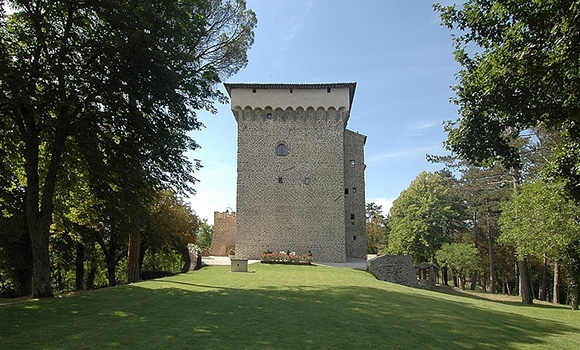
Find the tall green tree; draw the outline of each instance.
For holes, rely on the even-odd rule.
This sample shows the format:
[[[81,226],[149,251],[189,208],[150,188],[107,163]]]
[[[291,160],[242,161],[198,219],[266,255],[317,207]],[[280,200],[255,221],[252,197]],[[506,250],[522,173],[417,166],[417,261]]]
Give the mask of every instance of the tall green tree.
[[[507,169],[520,166],[520,155],[514,142],[523,131],[540,126],[560,133],[564,141],[556,152],[555,171],[563,179],[567,189],[574,198],[580,200],[579,152],[580,126],[577,122],[580,106],[580,44],[580,23],[576,17],[580,7],[580,1],[524,0],[491,1],[483,0],[469,0],[460,7],[435,5],[435,9],[440,13],[443,24],[454,31],[456,60],[461,64],[454,102],[459,106],[460,119],[448,124],[448,146],[463,158],[482,164],[499,159]]]
[[[386,218],[382,213],[382,206],[372,202],[366,204],[366,224],[367,246],[367,254],[375,254],[382,250],[386,247],[388,234],[388,213]]]
[[[405,254],[412,255],[415,263],[426,261],[435,262],[435,253],[445,243],[453,241],[453,237],[457,235],[464,230],[465,211],[461,199],[456,196],[448,179],[438,174],[426,172],[422,172],[398,198],[394,201],[388,225],[390,230],[386,252],[396,254]]]
[[[485,262],[487,266],[481,266],[478,270],[482,273],[486,272],[488,277],[482,280],[482,287],[486,287],[488,279],[490,291],[494,293],[497,287],[496,272],[496,240],[499,235],[499,228],[498,221],[500,213],[500,206],[503,201],[507,200],[513,191],[509,175],[503,167],[496,165],[495,167],[487,168],[469,166],[463,174],[460,181],[462,193],[466,204],[470,219],[470,240],[480,252],[480,262]],[[509,257],[502,257],[505,261]]]
[[[200,223],[196,235],[196,243],[199,247],[204,248],[210,248],[213,237],[214,231],[214,226],[208,224],[207,219],[203,219]]]
[[[513,197],[502,205],[502,212],[500,220],[502,227],[502,233],[499,239],[500,242],[514,246],[517,254],[521,257],[535,256],[540,257],[545,255],[556,261],[564,260],[573,262],[572,267],[568,274],[571,304],[574,309],[578,309],[578,301],[580,293],[579,285],[580,279],[578,268],[574,266],[577,259],[576,252],[579,248],[578,243],[580,239],[580,226],[578,222],[580,215],[580,210],[574,202],[564,195],[562,185],[554,183],[547,183],[540,181],[523,184],[519,194]]]
[[[462,290],[465,290],[465,284],[467,275],[472,272],[478,269],[479,265],[479,257],[477,248],[470,244],[462,243],[445,243],[435,254],[437,262],[442,266],[450,268],[457,277],[459,281],[459,285]]]
[[[26,225],[25,206],[25,188],[21,185],[22,169],[15,166],[21,162],[21,156],[16,147],[17,137],[13,131],[2,126],[7,122],[0,117],[0,274],[3,280],[7,281],[0,289],[0,294],[18,296],[31,294],[32,258],[31,245]]]
[[[564,141],[556,152],[553,173],[564,181],[568,193],[580,203],[580,127],[577,121],[580,103],[580,62],[577,58],[580,51],[580,24],[576,17],[580,7],[580,1],[524,0],[490,1],[486,0],[469,0],[460,7],[435,5],[434,9],[440,13],[443,24],[455,32],[455,58],[463,67],[457,75],[458,83],[454,88],[457,96],[454,101],[459,107],[460,119],[449,123],[446,128],[448,133],[447,146],[462,158],[481,164],[499,162],[512,172],[515,186],[520,183],[521,156],[516,142],[522,131],[540,126],[560,133]],[[521,295],[523,303],[532,303],[533,298],[525,260],[517,262],[521,272]]]
[[[195,178],[192,173],[200,164],[188,160],[184,152],[199,147],[188,133],[201,127],[194,111],[201,109],[214,111],[213,100],[225,101],[225,96],[216,89],[218,83],[247,64],[246,52],[252,43],[256,18],[253,12],[246,9],[244,0],[148,0],[42,1],[20,0],[4,2],[12,11],[0,13],[0,113],[2,126],[17,136],[16,148],[22,149],[26,191],[26,215],[33,255],[33,296],[52,296],[50,278],[49,235],[54,207],[54,198],[59,179],[68,170],[63,161],[66,154],[78,154],[84,159],[93,188],[103,200],[110,200],[110,191],[118,191],[126,205],[141,201],[143,188],[170,187],[182,192],[191,191]],[[132,210],[133,229],[139,221],[139,209]]]
[[[155,194],[154,199],[147,204],[145,222],[142,228],[141,236],[139,273],[146,253],[151,255],[175,253],[181,255],[184,259],[188,253],[187,247],[188,243],[196,243],[196,233],[201,225],[198,217],[188,204],[171,191],[168,190],[164,191],[160,191]]]
[[[497,221],[500,214],[500,206],[503,201],[508,200],[513,191],[511,175],[500,163],[488,167],[475,165],[452,154],[444,156],[428,155],[428,161],[435,163],[444,164],[446,168],[460,174],[459,183],[457,187],[458,195],[465,202],[467,215],[466,224],[466,233],[460,241],[473,243],[479,252],[481,266],[473,272],[471,289],[474,289],[478,273],[482,274],[480,280],[483,289],[487,291],[488,285],[490,290],[493,294],[501,284],[505,285],[510,278],[502,273],[502,281],[500,285],[496,265],[496,261],[504,265],[508,264],[510,272],[514,262],[512,256],[501,254],[496,258],[496,254],[508,251],[504,249],[499,249],[496,240],[500,232]],[[527,170],[531,166],[525,166]],[[505,271],[504,267],[500,270]]]

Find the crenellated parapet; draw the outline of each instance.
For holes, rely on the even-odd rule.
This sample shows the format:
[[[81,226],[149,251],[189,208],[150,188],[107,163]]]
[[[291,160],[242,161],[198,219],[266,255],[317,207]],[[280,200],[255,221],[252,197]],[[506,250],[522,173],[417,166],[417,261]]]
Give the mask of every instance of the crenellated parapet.
[[[231,83],[224,84],[231,98],[232,111],[236,112],[251,110],[265,112],[279,115],[292,112],[299,114],[305,111],[328,111],[332,110],[341,111],[344,118],[342,122],[346,124],[351,106],[353,101],[356,83],[330,83],[308,84],[265,84]]]
[[[307,121],[330,120],[340,122],[346,125],[350,114],[349,110],[343,107],[336,108],[332,106],[326,108],[322,107],[315,108],[311,107],[304,108],[300,106],[295,108],[291,107],[284,109],[279,107],[275,108],[268,106],[264,108],[251,108],[249,105],[244,108],[237,106],[232,109],[235,118],[238,123],[249,121],[253,122],[257,121],[261,121],[265,123]]]

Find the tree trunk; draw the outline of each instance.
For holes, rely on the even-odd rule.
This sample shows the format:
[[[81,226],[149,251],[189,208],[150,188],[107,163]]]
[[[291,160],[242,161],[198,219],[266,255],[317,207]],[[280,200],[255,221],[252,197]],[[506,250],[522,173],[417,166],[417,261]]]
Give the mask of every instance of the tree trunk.
[[[131,232],[129,236],[128,253],[127,274],[127,279],[128,283],[131,283],[140,281],[140,255],[141,251],[140,246],[141,242],[140,231],[140,226],[138,218],[133,218],[132,227]]]
[[[38,227],[29,229],[32,246],[33,258],[32,289],[32,295],[34,298],[47,297],[53,296],[50,274],[51,268],[49,253],[48,246],[49,248],[49,236],[48,231],[40,230]]]
[[[138,282],[140,279],[139,258],[140,256],[140,238],[138,232],[133,232],[129,237],[128,251],[127,278],[128,283]]]
[[[543,258],[542,277],[540,287],[539,296],[539,300],[541,300],[546,301],[547,299],[548,280],[549,276],[548,275],[548,258],[546,254],[545,255],[544,253]]]
[[[18,264],[18,266],[15,271],[16,287],[16,291],[18,296],[28,296],[32,295],[32,266],[33,262],[32,255],[32,251],[29,232],[24,231],[19,234],[19,240],[21,244],[19,248],[21,252],[23,258],[22,263]]]
[[[116,276],[115,272],[116,268],[116,265],[113,257],[113,262],[107,261],[107,277],[109,285],[110,286],[116,286]]]
[[[49,241],[50,227],[52,223],[52,216],[54,209],[54,196],[57,179],[57,174],[60,167],[67,136],[66,126],[67,122],[64,116],[60,118],[54,134],[54,138],[49,151],[50,156],[48,160],[42,191],[39,172],[39,151],[41,143],[38,130],[31,112],[23,106],[19,111],[24,121],[19,125],[25,145],[24,155],[25,159],[26,184],[26,217],[32,246],[33,262],[32,285],[32,297],[53,297],[50,275],[51,265],[49,251]]]
[[[567,257],[565,268],[566,266],[566,275],[568,283],[568,297],[570,301],[571,306],[573,310],[578,310],[580,299],[580,239],[571,243],[566,247],[565,251],[566,259]]]
[[[489,207],[486,215],[487,225],[488,250],[489,259],[490,281],[490,291],[492,294],[495,293],[495,283],[496,285],[495,276],[494,251],[493,243],[493,239],[490,228],[489,215]]]
[[[557,259],[554,263],[554,269],[553,290],[553,303],[558,304],[560,303],[560,299],[559,276],[559,265]]]
[[[533,292],[531,284],[531,277],[530,279],[526,258],[517,262],[518,269],[519,273],[520,287],[520,295],[522,299],[522,303],[527,304],[533,304]]]
[[[84,277],[85,271],[84,267],[85,253],[85,249],[84,245],[80,242],[76,242],[75,268],[75,290],[80,291],[84,290]]]
[[[110,233],[109,245],[108,247],[106,243],[102,236],[98,235],[95,236],[96,240],[100,247],[105,257],[105,261],[107,269],[107,277],[109,286],[116,286],[116,278],[115,271],[117,263],[116,253],[117,247],[116,235],[113,228]],[[89,285],[88,281],[86,285]]]
[[[39,164],[38,153],[38,148],[28,149],[35,146],[28,144],[26,153],[27,157],[26,166],[27,177],[26,198],[26,208],[27,224],[29,231],[33,257],[32,276],[32,296],[36,298],[39,297],[49,297],[53,295],[50,276],[49,237],[49,230],[50,224],[46,227],[46,213],[42,213],[39,207],[40,194],[38,168]]]
[[[87,275],[86,288],[90,290],[95,288],[95,281],[97,270],[96,264],[93,263],[93,267],[92,265]]]
[[[476,284],[478,279],[478,275],[477,271],[472,274],[472,278],[470,286],[471,291],[476,289]]]
[[[142,239],[140,245],[139,265],[139,271],[142,272],[143,270],[143,266],[145,254],[146,254],[147,250],[149,247]]]

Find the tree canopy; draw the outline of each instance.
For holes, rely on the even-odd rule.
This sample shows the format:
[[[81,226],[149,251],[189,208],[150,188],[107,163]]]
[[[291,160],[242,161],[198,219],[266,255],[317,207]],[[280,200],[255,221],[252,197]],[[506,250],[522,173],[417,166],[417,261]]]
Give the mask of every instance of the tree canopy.
[[[253,42],[253,29],[256,24],[255,13],[246,9],[244,0],[90,1],[5,1],[10,10],[0,13],[0,127],[9,137],[0,141],[3,159],[11,158],[11,172],[22,177],[9,180],[26,189],[25,209],[27,228],[32,243],[33,261],[33,295],[52,296],[50,284],[49,237],[56,190],[73,164],[81,168],[90,189],[112,210],[126,210],[133,221],[139,217],[139,203],[155,188],[172,188],[180,193],[193,192],[194,171],[200,164],[187,158],[185,152],[199,147],[188,132],[202,127],[195,110],[206,109],[214,112],[213,101],[224,101],[225,97],[217,88],[217,84],[247,64],[246,52]]]
[[[471,244],[461,243],[445,243],[435,254],[438,263],[442,266],[448,267],[458,276],[461,289],[465,290],[465,285],[466,275],[477,270],[479,263],[478,249]]]
[[[404,190],[394,202],[388,224],[389,229],[388,246],[386,252],[396,254],[408,254],[413,256],[415,263],[435,260],[435,252],[440,249],[443,243],[450,242],[455,234],[462,229],[465,216],[463,204],[453,191],[449,179],[435,173],[423,172],[411,183],[408,189]]]
[[[509,169],[519,165],[520,156],[514,142],[524,130],[540,126],[559,133],[564,141],[557,150],[553,165],[553,174],[563,180],[568,191],[576,200],[580,202],[580,124],[578,120],[580,109],[580,24],[577,16],[580,10],[580,1],[528,0],[489,1],[484,0],[469,0],[460,7],[435,5],[434,9],[440,13],[443,24],[454,32],[456,60],[463,66],[457,75],[458,83],[454,88],[456,95],[454,101],[459,107],[460,118],[447,124],[448,137],[447,146],[462,158],[481,164],[499,161]]]
[[[367,246],[367,254],[375,254],[377,253],[386,247],[388,232],[387,224],[389,215],[386,217],[382,214],[382,205],[372,202],[366,204],[366,224]]]
[[[456,95],[454,101],[459,107],[460,119],[446,123],[446,130],[448,134],[447,147],[462,158],[478,165],[489,165],[498,162],[511,171],[516,187],[520,182],[521,156],[518,143],[523,132],[535,128],[540,128],[559,133],[561,142],[555,152],[551,165],[551,175],[562,180],[569,195],[580,203],[580,124],[578,124],[580,87],[580,22],[577,17],[580,7],[580,1],[528,0],[468,0],[458,9],[456,5],[448,6],[434,5],[434,9],[440,13],[443,24],[454,32],[455,58],[463,67],[457,75],[458,82],[454,88]],[[532,303],[533,297],[529,281],[526,261],[518,261],[522,299],[524,303]]]

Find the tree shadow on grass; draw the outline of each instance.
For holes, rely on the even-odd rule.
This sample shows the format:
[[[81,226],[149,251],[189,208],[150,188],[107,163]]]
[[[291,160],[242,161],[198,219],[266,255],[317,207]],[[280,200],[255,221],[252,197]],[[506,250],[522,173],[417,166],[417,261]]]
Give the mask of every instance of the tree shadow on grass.
[[[82,348],[202,348],[223,349],[258,348],[262,349],[297,348],[360,348],[365,347],[396,348],[465,349],[470,348],[509,349],[524,348],[530,345],[550,347],[547,338],[580,331],[564,323],[538,319],[515,314],[479,308],[461,302],[439,298],[429,294],[405,293],[398,289],[376,288],[365,286],[324,287],[300,286],[245,289],[227,288],[165,279],[161,288],[149,288],[139,284],[81,294],[79,300],[73,298],[57,299],[0,309],[3,324],[0,336],[0,343],[10,348],[43,348],[54,349],[75,347]],[[560,343],[561,348],[572,348],[574,344]]]
[[[530,305],[521,303],[521,300],[508,300],[500,299],[505,295],[498,293],[494,294],[470,291],[462,291],[449,286],[436,286],[427,289],[438,293],[456,296],[461,298],[465,298],[477,300],[482,300],[507,305],[522,307],[529,307],[551,309],[561,309],[570,310],[569,306],[562,304],[553,304],[544,302],[534,299],[534,304]],[[514,296],[506,296],[510,298]]]

